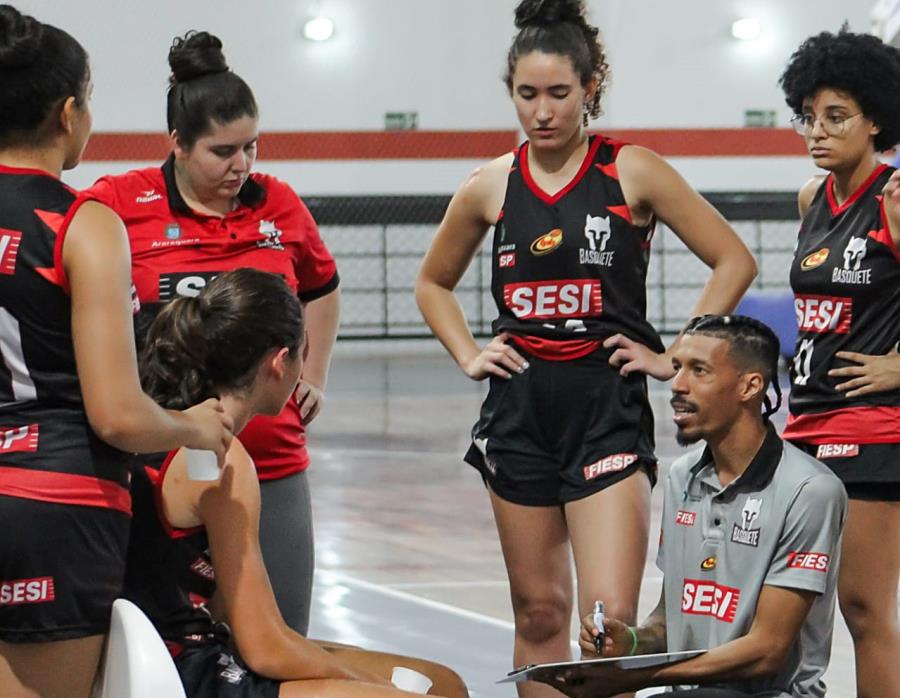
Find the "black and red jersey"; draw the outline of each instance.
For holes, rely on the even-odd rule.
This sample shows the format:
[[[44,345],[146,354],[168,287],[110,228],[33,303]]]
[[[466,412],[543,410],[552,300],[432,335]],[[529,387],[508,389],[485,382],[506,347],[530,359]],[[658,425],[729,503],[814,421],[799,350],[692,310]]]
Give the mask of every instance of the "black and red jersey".
[[[130,507],[127,491],[127,455],[99,441],[87,422],[76,366],[71,323],[72,306],[62,261],[62,244],[70,222],[84,200],[54,176],[42,171],[0,167],[0,380],[0,494],[67,504],[96,506],[128,511]]]
[[[657,333],[646,319],[646,277],[654,225],[634,226],[618,178],[615,159],[624,143],[592,135],[584,162],[571,182],[554,195],[541,190],[529,172],[527,142],[515,151],[500,219],[495,226],[492,265],[492,293],[499,311],[493,332],[509,331],[514,334],[554,340],[598,340],[620,332],[658,351],[664,350]]]
[[[203,642],[215,628],[207,607],[216,587],[214,571],[209,552],[205,527],[182,529],[171,526],[166,519],[162,504],[162,484],[170,464],[177,451],[141,456],[134,467],[132,482],[133,516],[128,550],[124,590],[124,596],[137,604],[149,618],[175,655],[186,642]]]
[[[855,364],[835,358],[836,351],[849,351],[872,355],[885,355],[900,343],[900,252],[890,234],[880,193],[894,169],[882,165],[842,204],[836,203],[833,178],[830,174],[816,194],[802,223],[790,274],[799,332],[791,373],[790,415],[784,437],[811,443],[829,443],[843,440],[848,443],[900,442],[900,390],[850,398],[835,389],[836,384],[849,379],[828,377],[828,370]]]
[[[281,275],[303,302],[313,301],[336,289],[339,282],[335,263],[320,236],[316,225],[306,206],[286,183],[265,174],[253,173],[238,193],[239,207],[223,217],[202,214],[190,209],[175,184],[173,157],[161,166],[101,178],[85,194],[112,207],[122,218],[128,230],[132,253],[133,277],[141,307],[136,326],[138,346],[162,305],[179,296],[196,296],[206,283],[221,272],[250,267]],[[279,417],[256,417],[242,433],[242,440],[257,464],[261,479],[283,477],[308,467],[304,430],[295,401],[290,401]]]

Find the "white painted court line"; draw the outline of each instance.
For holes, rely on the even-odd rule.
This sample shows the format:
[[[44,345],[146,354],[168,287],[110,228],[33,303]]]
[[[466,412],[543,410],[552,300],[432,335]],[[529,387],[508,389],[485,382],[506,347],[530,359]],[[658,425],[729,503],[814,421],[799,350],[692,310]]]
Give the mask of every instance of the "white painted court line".
[[[390,587],[396,589],[418,589],[441,588],[493,587],[498,587],[500,588],[508,586],[508,580],[487,580],[477,581],[457,581],[435,582],[407,582],[391,583]]]
[[[420,605],[444,613],[486,624],[505,630],[514,631],[514,626],[512,622],[494,618],[486,615],[452,606],[448,604],[431,600],[386,586],[354,578],[339,572],[321,570],[317,570],[315,574],[337,583],[375,593],[379,593],[396,599]]]

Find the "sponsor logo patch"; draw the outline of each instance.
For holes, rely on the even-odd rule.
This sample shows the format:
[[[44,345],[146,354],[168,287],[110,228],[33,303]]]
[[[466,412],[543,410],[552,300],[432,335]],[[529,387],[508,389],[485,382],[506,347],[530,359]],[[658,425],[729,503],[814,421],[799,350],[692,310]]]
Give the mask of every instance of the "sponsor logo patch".
[[[284,250],[283,244],[280,241],[282,231],[276,227],[274,221],[260,220],[258,233],[266,239],[257,242],[257,247],[264,248],[268,248],[278,250]]]
[[[795,311],[798,327],[801,332],[846,334],[850,331],[852,322],[853,300],[847,297],[834,297],[811,295],[798,295],[795,299]]]
[[[176,223],[172,223],[167,225],[165,231],[165,235],[166,239],[171,240],[178,240],[181,236],[181,230],[180,226]]]
[[[510,268],[516,266],[516,254],[517,253],[513,252],[508,253],[500,254],[498,258],[498,266],[501,268]]]
[[[735,618],[741,593],[739,589],[701,580],[685,579],[683,584],[681,608],[683,613],[694,615],[701,615],[713,617],[721,621],[732,623]]]
[[[753,528],[753,524],[757,522],[759,518],[762,505],[762,499],[748,497],[743,506],[740,525],[734,524],[731,536],[731,541],[743,545],[758,547],[760,530],[759,528]]]
[[[610,221],[608,217],[593,217],[587,214],[584,234],[588,241],[589,249],[579,248],[579,263],[603,266],[612,266],[614,251],[606,249],[611,235]]]
[[[154,189],[144,190],[135,198],[135,202],[143,204],[163,199],[163,196]]]
[[[555,250],[561,245],[563,238],[563,230],[556,228],[534,240],[530,247],[531,253],[536,256],[541,256],[549,253]]]
[[[859,455],[859,444],[820,444],[817,449],[816,458],[821,460],[824,459],[834,458],[855,457]]]
[[[55,585],[53,576],[6,581],[0,582],[0,606],[13,606],[17,605],[50,602],[55,600]]]
[[[740,544],[754,547],[758,547],[760,529],[747,530],[736,524],[734,524],[731,536],[731,541]]]
[[[806,271],[814,269],[822,265],[827,260],[830,251],[829,248],[823,248],[808,255],[800,263],[801,270]]]
[[[34,452],[38,451],[39,424],[31,424],[18,427],[6,428],[0,428],[0,453],[23,452]]]
[[[21,231],[5,229],[0,228],[0,274],[11,275],[15,273],[15,266],[22,235]]]
[[[214,569],[211,563],[203,557],[199,557],[190,566],[191,570],[205,579],[210,580],[215,580],[215,574]]]
[[[702,571],[710,571],[715,569],[717,565],[717,560],[716,556],[710,556],[703,560],[700,566]]]
[[[789,554],[787,563],[787,567],[793,569],[801,569],[812,570],[824,573],[828,571],[830,559],[830,555],[824,553],[795,551]]]
[[[504,303],[517,318],[522,319],[540,318],[545,319],[562,319],[600,315],[603,309],[601,283],[596,279],[574,279],[552,282],[527,282],[504,285]]]
[[[696,519],[696,513],[682,510],[680,510],[676,513],[675,522],[676,524],[688,527],[692,527],[695,523]]]
[[[167,301],[179,297],[196,297],[204,287],[208,283],[220,273],[219,271],[198,271],[186,273],[171,273],[161,274],[159,278],[159,301]]]
[[[621,453],[607,456],[601,459],[596,462],[584,467],[584,478],[588,481],[600,476],[615,472],[621,471],[638,460],[637,454],[631,453]]]
[[[867,285],[871,283],[871,269],[861,269],[861,264],[866,255],[866,237],[851,237],[843,253],[844,264],[842,268],[833,268],[832,282],[860,285]]]

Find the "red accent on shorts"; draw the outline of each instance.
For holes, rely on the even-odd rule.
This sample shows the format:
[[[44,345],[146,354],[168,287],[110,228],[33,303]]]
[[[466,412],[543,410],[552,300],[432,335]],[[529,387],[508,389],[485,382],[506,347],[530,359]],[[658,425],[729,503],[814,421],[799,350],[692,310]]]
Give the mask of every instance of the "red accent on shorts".
[[[842,213],[852,206],[865,192],[876,178],[888,167],[884,164],[880,164],[860,186],[854,191],[852,195],[842,203],[838,204],[834,191],[834,178],[832,174],[828,175],[825,186],[828,203],[833,217]]]
[[[584,357],[590,354],[600,347],[602,340],[590,339],[555,340],[532,336],[511,335],[510,338],[512,342],[526,351],[539,358],[552,361],[568,361]]]
[[[816,445],[838,443],[872,444],[877,443],[900,443],[900,406],[866,406],[844,408],[816,414],[789,415],[782,437],[787,440],[794,440]]]
[[[589,169],[599,147],[605,141],[598,137],[593,140],[577,173],[567,185],[554,194],[550,194],[541,189],[533,179],[529,168],[527,155],[528,151],[528,142],[522,145],[519,158],[522,176],[527,186],[531,192],[545,203],[551,205],[559,201],[580,182]]]
[[[112,509],[131,516],[131,498],[127,489],[113,482],[88,476],[66,473],[35,470],[17,467],[0,466],[0,494],[19,498],[70,505],[89,506]]]

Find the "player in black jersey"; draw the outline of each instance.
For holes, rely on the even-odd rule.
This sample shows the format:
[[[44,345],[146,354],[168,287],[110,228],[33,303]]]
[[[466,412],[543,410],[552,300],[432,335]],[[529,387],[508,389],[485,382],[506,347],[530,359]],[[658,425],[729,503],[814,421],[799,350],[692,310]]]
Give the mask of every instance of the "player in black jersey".
[[[0,673],[0,696],[88,697],[99,658],[113,600],[121,592],[130,512],[128,452],[157,450],[187,443],[224,454],[230,439],[230,420],[216,400],[180,413],[164,410],[141,391],[134,348],[128,248],[122,224],[105,206],[84,202],[59,180],[62,170],[77,165],[90,132],[90,76],[86,51],[68,34],[0,4],[0,355]]]
[[[792,56],[780,80],[798,132],[803,135],[814,164],[830,174],[810,180],[799,192],[799,205],[802,222],[790,275],[800,331],[791,373],[790,414],[784,436],[828,464],[844,482],[851,502],[843,540],[838,591],[840,606],[854,641],[858,697],[900,695],[900,625],[897,610],[897,592],[900,579],[900,357],[897,352],[900,337],[900,174],[879,162],[878,153],[900,143],[900,52],[871,35],[854,34],[844,29],[837,34],[825,32],[807,39]]]
[[[448,669],[426,661],[369,652],[353,648],[321,646],[290,629],[279,612],[262,559],[259,542],[260,487],[252,460],[238,439],[233,440],[219,479],[210,481],[190,480],[186,453],[182,449],[135,469],[135,519],[129,553],[126,594],[146,612],[167,642],[183,680],[188,698],[396,697],[409,694],[392,689],[388,681],[393,666],[406,666],[430,677],[434,683],[433,694],[456,698],[468,695],[462,680]],[[278,275],[247,268],[220,274],[194,298],[180,298],[165,306],[151,327],[141,357],[143,385],[163,404],[177,408],[211,395],[219,395],[238,432],[256,414],[277,415],[296,388],[303,363],[303,315],[298,297]]]
[[[564,659],[569,656],[569,621],[574,603],[569,563],[571,545],[576,564],[579,614],[587,613],[596,598],[604,600],[607,612],[634,620],[648,543],[650,482],[655,475],[652,415],[648,403],[645,373],[666,381],[673,368],[654,329],[646,321],[645,277],[654,222],[659,218],[714,272],[694,312],[729,312],[756,274],[753,258],[728,225],[672,168],[651,151],[585,133],[588,118],[597,116],[608,70],[597,29],[587,23],[581,0],[525,0],[515,10],[519,32],[509,52],[507,84],[527,141],[519,149],[476,170],[453,198],[416,280],[417,301],[427,322],[468,377],[492,382],[466,460],[479,469],[488,487],[508,571],[516,625],[515,664]],[[494,229],[492,289],[499,313],[492,340],[482,349],[474,340],[453,291],[492,224]],[[551,695],[545,686],[522,684],[522,696]]]

